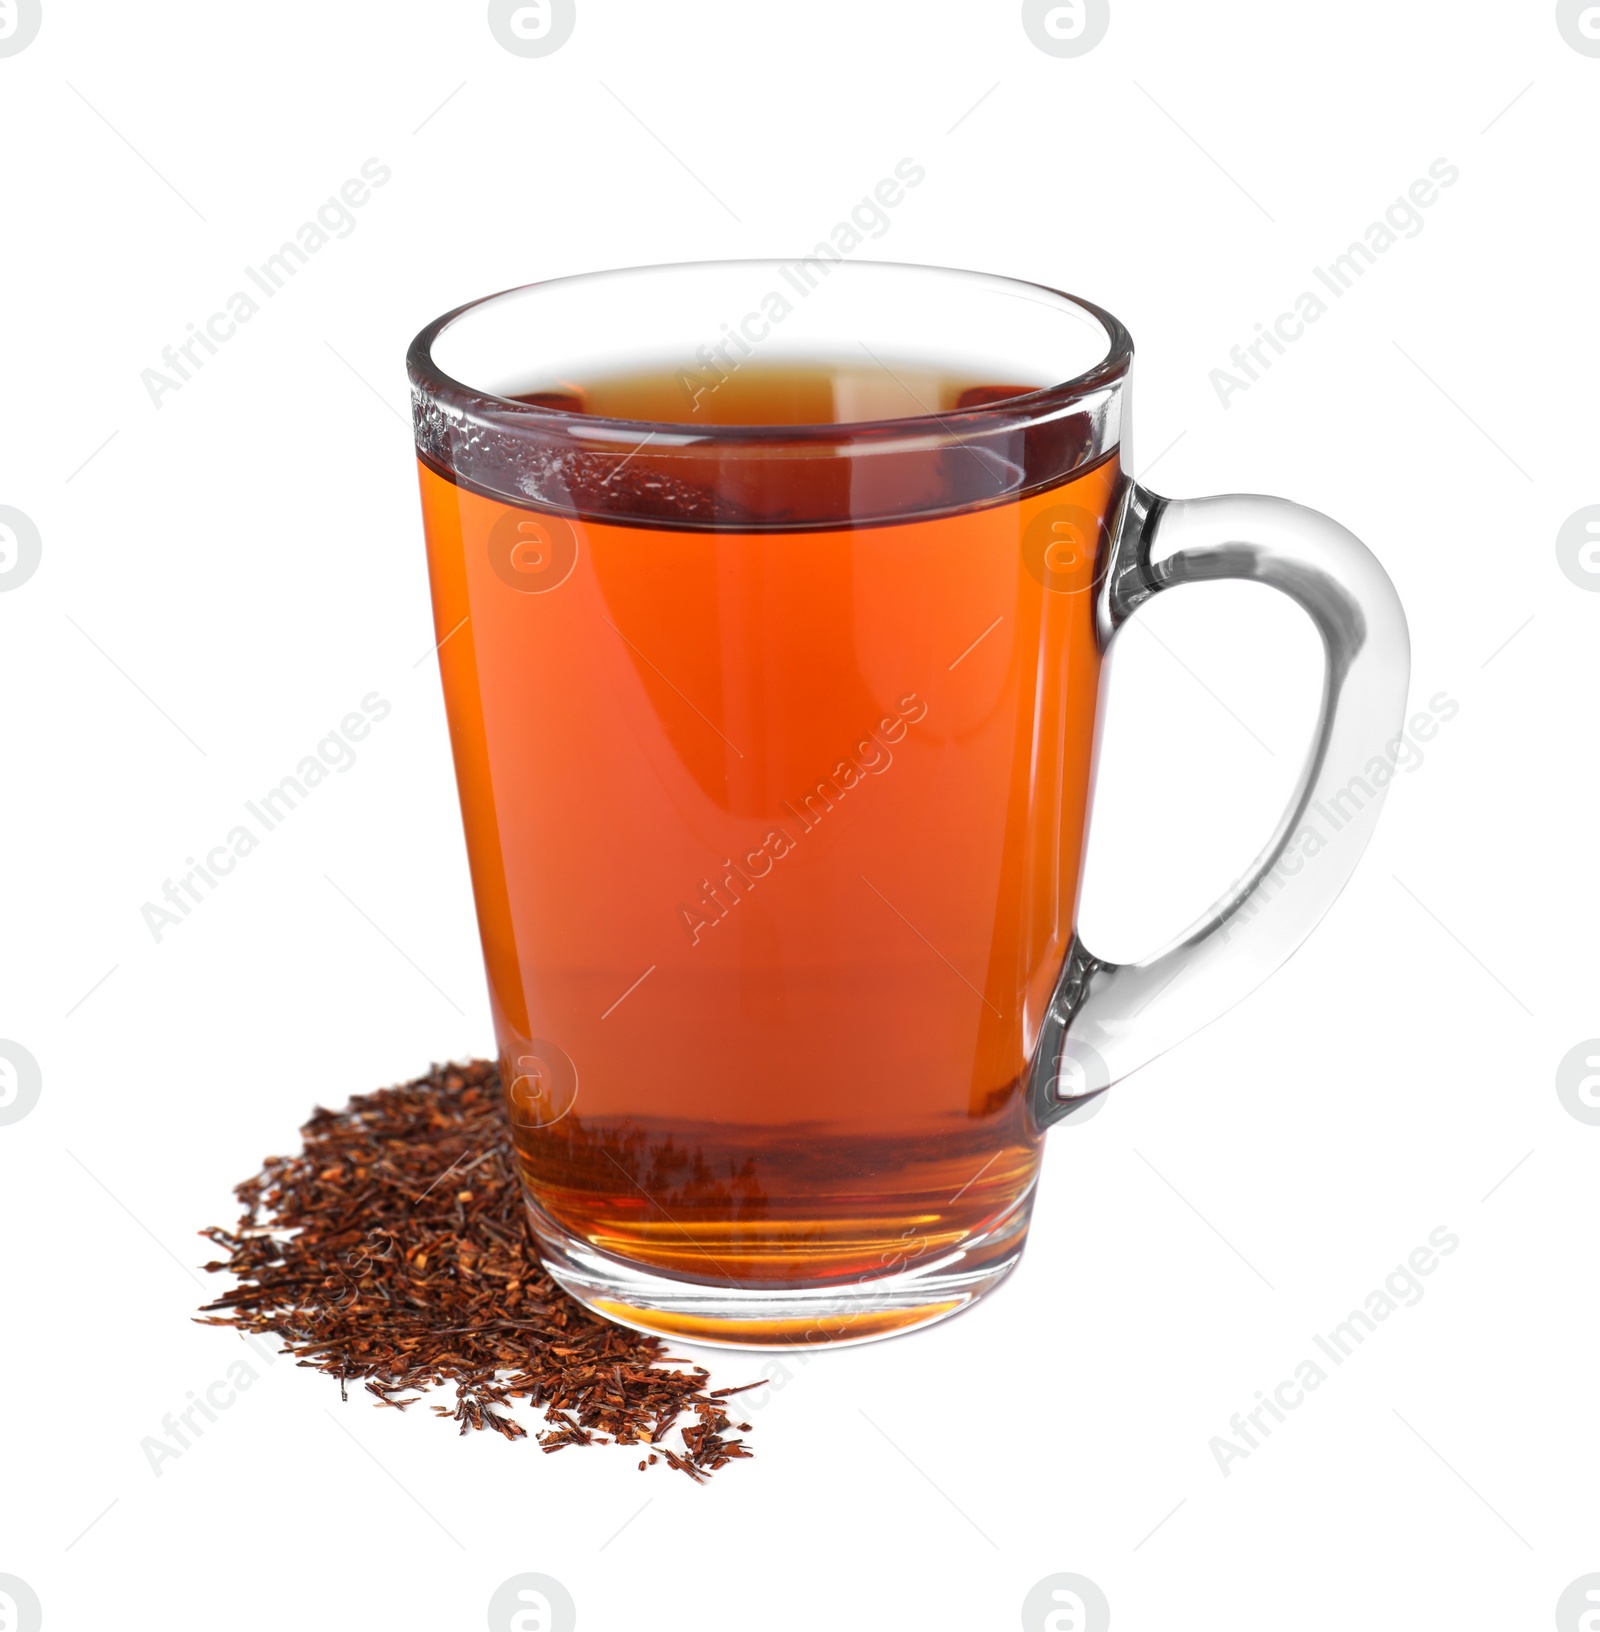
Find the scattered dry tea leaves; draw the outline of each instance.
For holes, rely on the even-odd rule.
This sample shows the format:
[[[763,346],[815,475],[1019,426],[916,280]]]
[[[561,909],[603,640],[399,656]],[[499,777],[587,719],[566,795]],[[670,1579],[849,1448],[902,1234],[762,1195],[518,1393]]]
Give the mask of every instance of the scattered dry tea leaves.
[[[536,1437],[546,1453],[572,1445],[616,1443],[650,1447],[640,1469],[662,1460],[697,1480],[748,1452],[722,1402],[733,1390],[706,1391],[707,1371],[669,1361],[662,1340],[609,1323],[572,1300],[547,1275],[530,1241],[494,1064],[439,1067],[409,1084],[355,1097],[342,1112],[318,1109],[302,1130],[304,1149],[296,1157],[274,1157],[235,1190],[245,1214],[234,1228],[202,1231],[227,1257],[205,1267],[235,1274],[237,1286],[202,1311],[202,1322],[279,1335],[300,1363],[339,1377],[342,1395],[358,1380],[381,1406],[405,1410],[434,1387],[454,1383],[456,1405],[431,1408],[468,1429],[492,1429],[513,1440],[527,1432],[507,1408],[520,1398],[543,1410],[549,1426]],[[661,1443],[687,1415],[677,1451]]]

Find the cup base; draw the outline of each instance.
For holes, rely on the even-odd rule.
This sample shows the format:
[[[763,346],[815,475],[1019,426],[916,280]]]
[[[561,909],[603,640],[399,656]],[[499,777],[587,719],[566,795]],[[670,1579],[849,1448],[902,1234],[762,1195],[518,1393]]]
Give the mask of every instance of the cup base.
[[[791,1349],[864,1343],[910,1331],[951,1317],[993,1289],[1016,1265],[1024,1247],[1032,1202],[1031,1188],[1001,1220],[936,1261],[892,1275],[846,1284],[733,1286],[691,1282],[654,1273],[614,1258],[561,1230],[535,1206],[528,1210],[540,1254],[552,1278],[571,1296],[605,1318],[640,1331],[702,1345],[738,1349]]]

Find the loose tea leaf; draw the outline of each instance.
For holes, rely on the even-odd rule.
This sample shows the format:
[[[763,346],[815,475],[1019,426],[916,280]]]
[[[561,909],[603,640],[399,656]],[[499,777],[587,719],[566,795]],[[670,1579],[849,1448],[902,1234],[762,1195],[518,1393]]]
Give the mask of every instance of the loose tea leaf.
[[[406,1085],[354,1097],[344,1111],[317,1110],[302,1130],[304,1148],[297,1157],[268,1157],[260,1173],[235,1188],[245,1214],[231,1231],[215,1227],[201,1232],[228,1256],[205,1267],[238,1276],[236,1287],[203,1310],[201,1322],[278,1335],[300,1363],[338,1377],[344,1398],[349,1382],[362,1381],[379,1406],[405,1411],[434,1387],[454,1384],[455,1406],[433,1405],[461,1431],[489,1429],[515,1440],[527,1431],[507,1409],[518,1399],[542,1409],[550,1426],[536,1436],[547,1454],[571,1445],[636,1444],[652,1448],[639,1469],[661,1460],[699,1482],[732,1459],[750,1456],[721,1402],[737,1389],[706,1393],[709,1372],[671,1362],[660,1339],[612,1324],[570,1299],[545,1272],[529,1237],[495,1066],[488,1060],[440,1067]],[[687,1414],[679,1452],[661,1443]]]

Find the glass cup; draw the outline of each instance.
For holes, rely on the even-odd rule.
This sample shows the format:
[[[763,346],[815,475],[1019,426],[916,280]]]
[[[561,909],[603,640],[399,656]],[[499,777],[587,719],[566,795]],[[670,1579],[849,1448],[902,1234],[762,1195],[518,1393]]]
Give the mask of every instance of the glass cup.
[[[507,1104],[537,1246],[558,1282],[589,1307],[628,1325],[709,1343],[762,1347],[876,1338],[951,1315],[997,1285],[1023,1250],[1044,1131],[1244,997],[1294,951],[1346,882],[1373,829],[1402,722],[1410,656],[1404,615],[1387,576],[1360,542],[1328,518],[1271,497],[1162,500],[1122,470],[1132,341],[1113,316],[1068,294],[995,276],[839,259],[641,268],[534,284],[459,307],[421,332],[408,354],[439,659]],[[1295,794],[1246,879],[1163,952],[1127,966],[1096,958],[1074,931],[1104,652],[1141,603],[1173,586],[1230,577],[1273,585],[1308,612],[1324,644],[1327,677],[1312,746]]]

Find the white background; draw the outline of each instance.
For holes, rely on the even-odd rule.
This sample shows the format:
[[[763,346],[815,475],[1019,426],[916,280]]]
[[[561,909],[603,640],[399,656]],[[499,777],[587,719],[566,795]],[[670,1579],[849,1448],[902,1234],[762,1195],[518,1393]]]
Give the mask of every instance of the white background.
[[[562,1580],[585,1628],[1015,1627],[1026,1590],[1058,1570],[1097,1581],[1119,1628],[1546,1627],[1567,1584],[1600,1566],[1594,1204],[1600,1133],[1562,1107],[1556,1064],[1600,1028],[1594,973],[1595,597],[1559,571],[1557,528],[1596,501],[1596,121],[1600,62],[1564,42],[1549,4],[1115,0],[1105,41],[1076,60],[1037,50],[1011,4],[581,0],[571,41],[543,60],[502,50],[478,5],[46,4],[39,38],[0,64],[0,499],[38,525],[43,564],[0,603],[4,778],[0,1033],[32,1050],[44,1073],[37,1109],[0,1130],[0,1571],[30,1583],[50,1628],[481,1627],[492,1590],[520,1570]],[[338,1399],[332,1383],[282,1361],[157,1479],[140,1442],[248,1350],[194,1324],[202,1225],[232,1221],[231,1184],[295,1141],[309,1108],[492,1046],[432,643],[401,359],[412,333],[445,308],[505,285],[621,264],[804,252],[905,156],[928,170],[871,254],[1001,272],[1077,291],[1117,312],[1139,344],[1134,468],[1163,493],[1279,492],[1338,516],[1378,552],[1409,609],[1415,709],[1445,690],[1460,709],[1396,786],[1362,869],[1308,946],[1253,998],[1051,1139],[1027,1260],[973,1313],[912,1338],[794,1361],[784,1387],[748,1397],[757,1455],[702,1488],[615,1451],[539,1452]],[[1265,591],[1164,597],[1121,641],[1083,925],[1105,955],[1146,952],[1205,906],[1265,837],[1298,768],[1320,672],[1309,626]],[[394,704],[360,754],[158,945],[139,908],[374,689]],[[337,240],[157,410],[139,378],[372,156],[394,173]],[[1267,376],[1224,408],[1208,378],[1440,157],[1462,178]],[[1269,1440],[1223,1475],[1209,1445],[1441,1224],[1460,1248]],[[749,1356],[715,1356],[719,1385],[759,1374]]]

